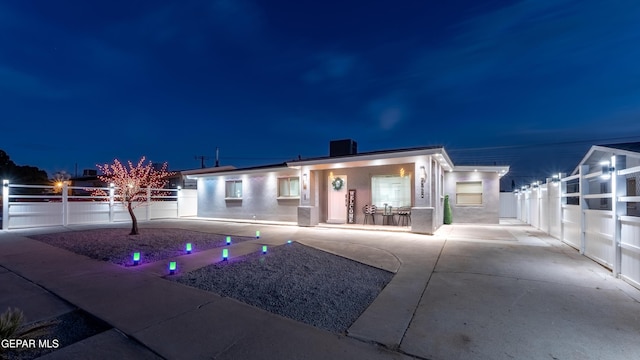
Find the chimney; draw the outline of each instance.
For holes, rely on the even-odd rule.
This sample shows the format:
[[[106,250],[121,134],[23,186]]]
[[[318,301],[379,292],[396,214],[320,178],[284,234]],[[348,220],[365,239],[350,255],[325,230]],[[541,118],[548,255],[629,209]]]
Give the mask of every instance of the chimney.
[[[342,140],[336,140],[330,141],[330,152],[329,156],[332,157],[340,156],[357,155],[357,144],[354,140],[350,139],[344,139]]]

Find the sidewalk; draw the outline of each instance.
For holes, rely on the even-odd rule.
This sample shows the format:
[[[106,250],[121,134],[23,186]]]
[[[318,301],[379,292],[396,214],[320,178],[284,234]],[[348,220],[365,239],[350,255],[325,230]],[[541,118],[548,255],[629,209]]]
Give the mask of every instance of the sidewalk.
[[[269,313],[234,300],[162,279],[168,261],[129,268],[93,260],[24,237],[29,231],[0,232],[0,266],[0,284],[13,284],[11,295],[0,295],[0,305],[31,297],[35,308],[48,309],[49,313],[65,311],[69,305],[20,277],[25,278],[106,322],[132,339],[127,339],[111,330],[53,353],[48,358],[79,358],[88,348],[99,358],[113,358],[113,351],[120,351],[120,358],[215,359],[483,359],[548,358],[635,359],[640,351],[638,336],[640,332],[640,292],[572,249],[528,226],[514,225],[477,226],[465,225],[444,226],[433,236],[390,232],[231,223],[194,220],[145,222],[142,227],[173,227],[243,236],[262,232],[261,243],[278,244],[290,239],[396,273],[393,279],[348,331],[346,336],[331,333]],[[180,272],[203,266],[220,249],[213,249],[204,255],[194,254],[177,258]],[[233,254],[255,251],[259,247],[255,242],[239,243]],[[12,306],[28,306],[28,302],[21,300]],[[33,286],[44,293],[35,297]]]

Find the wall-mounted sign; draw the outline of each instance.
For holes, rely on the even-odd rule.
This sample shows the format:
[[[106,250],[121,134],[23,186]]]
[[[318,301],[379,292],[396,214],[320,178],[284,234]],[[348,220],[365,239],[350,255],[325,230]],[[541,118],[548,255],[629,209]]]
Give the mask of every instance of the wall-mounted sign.
[[[348,189],[347,221],[348,224],[354,224],[355,222],[355,210],[356,190],[354,189],[350,189],[349,191]]]

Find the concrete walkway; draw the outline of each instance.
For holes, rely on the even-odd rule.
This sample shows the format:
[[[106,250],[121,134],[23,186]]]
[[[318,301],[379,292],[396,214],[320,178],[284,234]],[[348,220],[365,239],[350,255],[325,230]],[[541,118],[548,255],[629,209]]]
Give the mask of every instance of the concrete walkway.
[[[456,225],[442,227],[434,237],[409,233],[220,222],[196,220],[168,220],[143,223],[141,227],[179,228],[240,236],[253,236],[258,229],[262,234],[261,239],[238,244],[231,251],[233,257],[258,250],[261,244],[278,245],[290,239],[396,273],[394,278],[345,334],[334,334],[207,292],[162,279],[168,260],[133,268],[126,268],[89,259],[27,238],[28,234],[91,228],[77,227],[0,232],[0,287],[11,290],[0,292],[0,306],[19,306],[28,313],[44,318],[63,313],[76,306],[105,321],[116,328],[50,354],[47,358],[84,358],[90,350],[94,358],[239,359],[512,359],[637,359],[640,352],[640,292],[567,246],[530,227],[517,224],[486,226]],[[180,271],[188,271],[210,263],[220,249],[176,258]]]

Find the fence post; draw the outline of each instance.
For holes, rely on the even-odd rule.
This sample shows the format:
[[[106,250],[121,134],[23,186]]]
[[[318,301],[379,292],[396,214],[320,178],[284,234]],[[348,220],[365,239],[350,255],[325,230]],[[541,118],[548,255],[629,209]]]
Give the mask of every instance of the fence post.
[[[110,223],[114,221],[114,207],[115,187],[114,183],[110,183],[109,188],[109,221]]]
[[[63,226],[67,226],[68,224],[68,220],[69,216],[68,211],[68,182],[63,180],[62,185],[62,222]]]
[[[580,195],[579,199],[580,207],[580,249],[579,251],[581,255],[584,255],[586,250],[586,211],[588,208],[587,200],[585,199],[585,195],[589,194],[589,186],[588,181],[585,177],[588,173],[589,169],[589,165],[581,165],[579,171],[579,187]]]
[[[3,201],[2,224],[2,230],[8,230],[9,226],[9,180],[5,179],[4,178],[2,182],[3,184],[2,197]]]
[[[562,180],[565,174],[559,174],[559,180],[560,178],[559,185],[560,186],[559,193],[560,199],[559,203],[560,209],[560,240],[564,242],[565,240],[565,205],[567,205],[567,197],[565,196],[567,193],[567,181]]]
[[[180,209],[181,203],[180,199],[182,195],[181,186],[178,186],[177,189],[176,199],[177,211],[177,218],[180,218],[181,213]]]
[[[621,273],[621,264],[622,260],[621,245],[622,241],[621,234],[622,226],[620,217],[626,215],[626,203],[619,202],[619,197],[626,196],[627,192],[626,185],[626,177],[623,175],[618,175],[618,171],[625,168],[626,158],[625,156],[617,156],[613,155],[611,159],[611,166],[613,167],[613,171],[611,174],[611,181],[612,209],[614,257],[613,262],[613,276],[618,277]]]
[[[546,197],[546,210],[545,208],[546,214],[547,223],[546,230],[547,234],[551,234],[552,212],[552,197],[551,195],[553,184],[552,178],[546,178],[546,190],[547,188]]]
[[[147,187],[146,196],[146,219],[148,222],[151,218],[151,188],[149,187]]]

